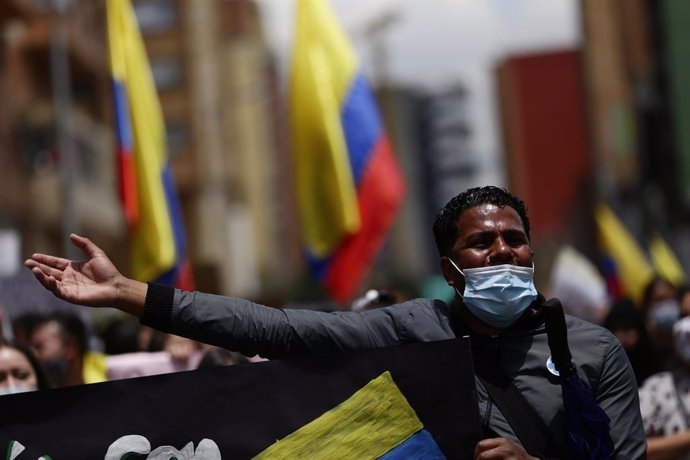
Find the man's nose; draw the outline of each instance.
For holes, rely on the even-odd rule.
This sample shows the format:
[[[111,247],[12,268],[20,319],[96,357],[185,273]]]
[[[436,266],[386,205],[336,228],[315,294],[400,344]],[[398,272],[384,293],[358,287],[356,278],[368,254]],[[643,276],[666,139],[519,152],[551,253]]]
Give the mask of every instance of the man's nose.
[[[513,258],[512,252],[510,247],[503,238],[499,237],[495,240],[490,257],[490,265],[499,265],[509,263],[511,263]]]

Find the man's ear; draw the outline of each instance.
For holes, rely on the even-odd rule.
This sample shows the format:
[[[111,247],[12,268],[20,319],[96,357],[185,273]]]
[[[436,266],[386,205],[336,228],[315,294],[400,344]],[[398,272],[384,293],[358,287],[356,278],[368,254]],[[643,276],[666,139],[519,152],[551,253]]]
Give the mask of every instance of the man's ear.
[[[446,280],[449,286],[454,287],[456,284],[456,280],[458,275],[457,270],[450,261],[448,257],[442,256],[440,260],[441,271],[445,280]]]

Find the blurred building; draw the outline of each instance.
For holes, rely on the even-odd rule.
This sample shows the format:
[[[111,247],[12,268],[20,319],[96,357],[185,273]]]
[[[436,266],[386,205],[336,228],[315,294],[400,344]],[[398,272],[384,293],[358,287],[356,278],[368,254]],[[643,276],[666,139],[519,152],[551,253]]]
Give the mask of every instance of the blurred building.
[[[134,3],[146,44],[167,123],[169,144],[189,235],[190,251],[198,288],[203,291],[253,297],[263,292],[286,289],[294,278],[299,260],[295,217],[287,210],[292,209],[291,166],[285,140],[285,124],[274,61],[265,43],[256,5],[249,1],[225,1],[139,0]]]
[[[3,102],[0,112],[0,154],[3,167],[0,171],[0,226],[18,229],[24,248],[63,253],[63,211],[66,201],[66,177],[60,166],[65,158],[69,158],[74,179],[69,198],[74,215],[69,227],[98,237],[105,248],[116,248],[122,241],[124,223],[117,204],[113,173],[112,140],[109,106],[109,86],[102,32],[103,5],[99,2],[74,1],[70,8],[71,14],[56,14],[58,2],[18,0],[6,0],[0,6],[0,92]],[[69,108],[57,116],[56,90],[62,83],[68,90]]]
[[[622,2],[611,0],[580,0],[584,36],[584,69],[587,89],[592,151],[597,169],[597,188],[601,197],[610,203],[640,240],[644,240],[652,232],[658,231],[667,238],[686,265],[690,264],[690,147],[690,94],[687,84],[690,78],[690,4],[682,0],[634,0]]]
[[[599,259],[591,209],[595,200],[605,201],[623,221],[645,251],[648,237],[654,232],[661,232],[687,267],[690,262],[690,94],[687,83],[690,79],[690,3],[682,0],[601,0],[580,0],[584,39],[582,49],[528,53],[508,57],[498,64],[497,76],[509,186],[527,201],[537,239],[543,238],[572,243],[594,261]]]
[[[434,242],[432,228],[436,213],[451,198],[464,189],[476,185],[480,171],[477,154],[470,146],[472,131],[467,109],[467,92],[461,82],[449,87],[432,90],[407,87],[386,86],[379,89],[378,98],[385,124],[406,181],[406,195],[386,245],[377,265],[369,277],[369,285],[377,287],[402,289],[410,295],[417,295],[425,282],[439,274],[438,255]]]
[[[509,57],[498,65],[497,74],[506,168],[509,188],[526,202],[530,215],[533,239],[567,235],[576,223],[581,200],[586,196],[585,192],[590,185],[593,168],[588,144],[589,140],[585,103],[585,92],[582,77],[581,54],[575,50],[557,50]]]
[[[285,123],[274,61],[265,44],[256,5],[250,1],[133,0],[166,120],[171,158],[185,218],[190,258],[199,290],[243,296],[259,296],[262,292],[286,289],[302,268],[292,203],[291,170],[287,148]],[[0,53],[0,92],[4,101],[0,114],[0,152],[4,167],[0,172],[0,226],[19,228],[24,253],[36,251],[63,253],[65,200],[73,193],[76,218],[71,227],[90,236],[113,257],[117,265],[127,272],[127,230],[117,196],[111,97],[105,37],[105,2],[90,0],[52,1],[6,0],[0,6],[2,49]],[[60,30],[66,30],[70,110],[57,116],[54,89],[58,61],[51,61],[54,40]],[[74,189],[66,189],[59,146],[68,145],[74,154]],[[58,137],[66,116],[69,135],[66,143]]]

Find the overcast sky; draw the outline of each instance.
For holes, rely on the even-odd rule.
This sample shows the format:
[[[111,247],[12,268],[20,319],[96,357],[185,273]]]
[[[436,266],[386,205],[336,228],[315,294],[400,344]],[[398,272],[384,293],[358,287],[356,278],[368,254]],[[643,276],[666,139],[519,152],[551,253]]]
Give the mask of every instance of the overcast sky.
[[[468,88],[470,122],[474,131],[472,146],[491,163],[501,148],[495,110],[493,70],[500,59],[512,54],[524,54],[539,51],[578,47],[581,35],[578,0],[329,0],[332,7],[356,48],[364,72],[372,80],[383,70],[392,82],[425,86],[430,88],[461,82]],[[291,50],[294,18],[294,0],[257,0],[263,15],[267,37],[286,73]],[[379,44],[384,47],[387,59],[375,69],[372,64],[372,43],[363,32],[368,24],[386,14],[391,14],[395,18],[378,36]],[[500,181],[500,177],[488,177],[487,182]]]

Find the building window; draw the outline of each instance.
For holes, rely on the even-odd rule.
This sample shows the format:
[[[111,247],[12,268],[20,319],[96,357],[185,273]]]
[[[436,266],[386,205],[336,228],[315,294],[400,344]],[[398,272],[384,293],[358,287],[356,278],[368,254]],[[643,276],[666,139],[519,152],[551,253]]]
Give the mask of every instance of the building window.
[[[166,121],[166,130],[168,149],[171,155],[177,155],[183,153],[188,148],[189,140],[189,132],[186,123],[179,121]]]
[[[157,59],[151,62],[151,68],[156,87],[161,92],[174,89],[181,85],[182,77],[182,65],[179,58],[173,57],[171,58]]]
[[[145,1],[139,1],[135,3],[134,8],[143,35],[162,33],[177,27],[179,19],[179,14],[176,0],[147,0]]]

